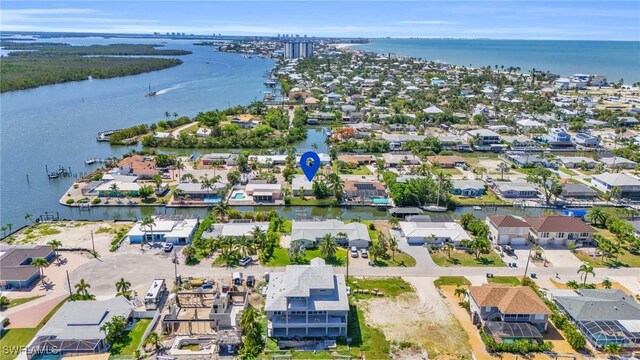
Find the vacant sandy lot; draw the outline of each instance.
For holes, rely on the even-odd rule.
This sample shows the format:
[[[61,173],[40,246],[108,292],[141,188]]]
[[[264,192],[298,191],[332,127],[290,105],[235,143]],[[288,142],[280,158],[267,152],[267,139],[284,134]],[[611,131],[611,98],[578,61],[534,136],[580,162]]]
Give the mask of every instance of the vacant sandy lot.
[[[62,244],[61,248],[79,248],[92,249],[91,235],[92,231],[96,250],[99,254],[104,255],[108,254],[111,242],[116,237],[116,232],[120,229],[130,229],[133,223],[129,222],[94,222],[70,221],[66,222],[56,222],[36,224],[21,231],[14,235],[14,245],[41,245],[46,244],[53,240],[59,240]]]
[[[470,355],[470,350],[465,344],[469,343],[467,335],[452,315],[447,305],[433,284],[433,278],[405,278],[416,290],[416,294],[404,294],[394,299],[388,298],[376,298],[363,302],[366,322],[372,326],[381,329],[389,341],[400,343],[409,342],[427,351],[430,358],[457,359],[464,355]],[[418,350],[410,349],[399,353],[398,357],[403,359],[420,358],[424,355]]]

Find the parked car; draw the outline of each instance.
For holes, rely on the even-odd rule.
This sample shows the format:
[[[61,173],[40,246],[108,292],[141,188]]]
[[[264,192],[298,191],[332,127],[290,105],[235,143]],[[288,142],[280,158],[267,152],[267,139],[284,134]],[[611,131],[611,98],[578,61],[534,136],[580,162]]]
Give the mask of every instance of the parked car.
[[[172,243],[165,243],[163,247],[164,252],[171,252],[174,246]]]
[[[236,285],[242,285],[243,280],[243,276],[241,272],[234,272],[232,276],[233,279],[233,283]]]
[[[253,287],[255,284],[255,277],[251,275],[248,275],[246,281],[246,285],[249,287]]]
[[[357,249],[355,246],[352,246],[350,252],[351,250],[351,257],[353,258],[357,258],[359,257]]]
[[[241,266],[245,266],[249,265],[252,261],[252,258],[249,256],[245,256],[239,260],[239,265]]]
[[[361,252],[362,259],[363,258],[368,258],[368,253],[366,249],[362,249]]]

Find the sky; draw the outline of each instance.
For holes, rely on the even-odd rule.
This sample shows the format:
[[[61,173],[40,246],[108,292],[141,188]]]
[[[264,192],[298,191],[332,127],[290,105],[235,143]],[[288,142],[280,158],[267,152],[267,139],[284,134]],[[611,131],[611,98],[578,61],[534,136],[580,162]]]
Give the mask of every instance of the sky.
[[[532,39],[575,40],[640,40],[640,1],[546,1],[411,1],[407,2],[365,1],[246,1],[105,1],[4,1],[0,2],[0,31],[98,32],[123,33],[184,32],[190,34],[261,35],[294,34],[313,36],[352,37],[390,37]]]

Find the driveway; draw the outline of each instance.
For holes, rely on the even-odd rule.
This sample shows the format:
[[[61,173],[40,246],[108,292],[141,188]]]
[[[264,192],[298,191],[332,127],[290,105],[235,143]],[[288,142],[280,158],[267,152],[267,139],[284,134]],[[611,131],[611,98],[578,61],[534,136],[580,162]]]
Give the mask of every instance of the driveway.
[[[573,255],[572,252],[565,247],[555,247],[546,246],[544,249],[544,255],[553,267],[569,267],[578,268],[584,263]]]
[[[523,245],[517,246],[519,245],[511,245],[514,250],[511,254],[504,253],[503,261],[506,263],[512,262],[516,263],[518,268],[525,268],[527,264],[527,260],[529,253],[529,247]],[[529,263],[529,268],[533,267],[537,267],[538,265],[531,261]]]
[[[410,255],[415,258],[416,262],[416,269],[427,269],[437,267],[430,255],[426,247],[419,245],[412,245],[408,244],[405,238],[401,236],[400,231],[392,229],[390,229],[390,235],[396,239],[398,243],[398,247],[401,251]]]

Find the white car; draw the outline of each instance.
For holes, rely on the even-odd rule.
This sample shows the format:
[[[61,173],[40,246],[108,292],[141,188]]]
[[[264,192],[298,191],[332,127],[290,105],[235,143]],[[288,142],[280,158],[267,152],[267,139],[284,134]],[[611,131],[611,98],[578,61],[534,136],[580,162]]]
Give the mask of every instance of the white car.
[[[252,258],[249,256],[245,256],[239,260],[239,265],[242,266],[246,266],[252,262]]]

